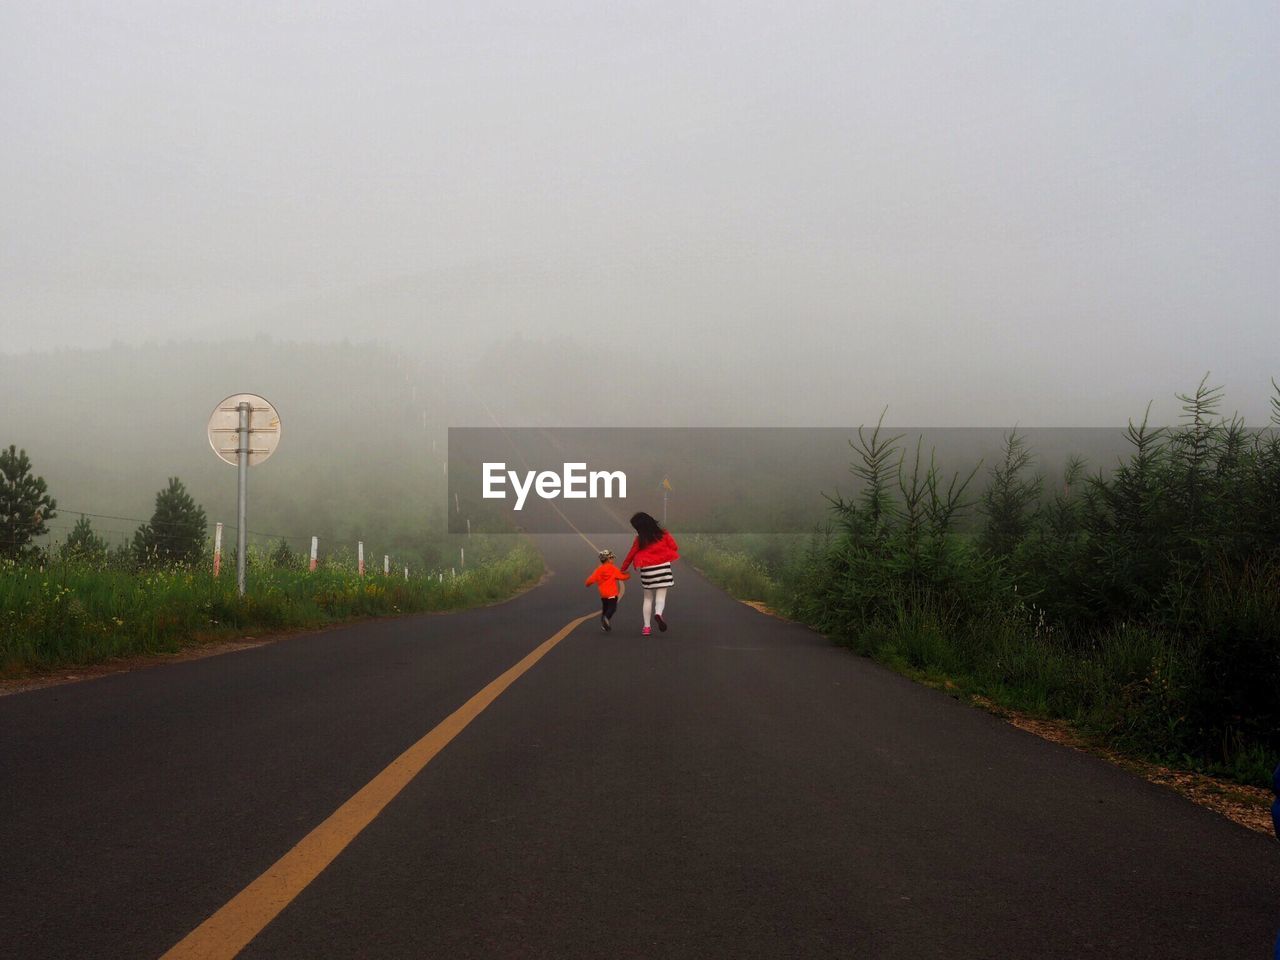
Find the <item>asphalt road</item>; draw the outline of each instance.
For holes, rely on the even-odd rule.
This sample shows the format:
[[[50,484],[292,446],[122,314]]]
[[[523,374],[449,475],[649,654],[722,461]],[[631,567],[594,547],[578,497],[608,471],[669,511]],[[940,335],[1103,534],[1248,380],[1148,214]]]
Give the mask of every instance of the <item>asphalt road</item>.
[[[639,636],[639,590],[624,598],[613,634],[582,624],[476,717],[241,954],[245,957],[350,958],[512,957],[1223,958],[1268,957],[1280,920],[1280,845],[1096,759],[1044,741],[831,646],[821,636],[739,605],[681,565],[669,603],[670,633]],[[0,957],[42,958],[159,957],[254,880],[402,752],[511,665],[598,601],[580,582],[595,560],[577,537],[543,539],[553,578],[510,603],[469,612],[366,623],[288,639],[245,651],[0,697]]]

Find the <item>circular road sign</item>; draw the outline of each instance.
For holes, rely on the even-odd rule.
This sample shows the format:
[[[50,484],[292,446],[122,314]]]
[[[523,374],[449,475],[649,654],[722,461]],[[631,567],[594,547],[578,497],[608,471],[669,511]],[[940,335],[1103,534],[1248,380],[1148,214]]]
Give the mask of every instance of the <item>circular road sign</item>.
[[[257,395],[241,393],[229,396],[217,405],[208,421],[208,437],[211,448],[220,459],[232,465],[238,465],[238,450],[239,404],[250,403],[248,466],[257,465],[268,459],[278,446],[281,432],[281,421],[278,413],[268,401]]]

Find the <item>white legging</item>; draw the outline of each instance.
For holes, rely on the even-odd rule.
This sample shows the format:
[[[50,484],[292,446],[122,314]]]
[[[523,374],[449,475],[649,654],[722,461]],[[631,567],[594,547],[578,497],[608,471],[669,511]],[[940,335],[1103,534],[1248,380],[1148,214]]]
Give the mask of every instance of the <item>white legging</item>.
[[[652,613],[663,614],[668,587],[660,587],[655,589],[644,589],[643,594],[643,601],[642,606],[644,625],[648,629],[651,625]]]

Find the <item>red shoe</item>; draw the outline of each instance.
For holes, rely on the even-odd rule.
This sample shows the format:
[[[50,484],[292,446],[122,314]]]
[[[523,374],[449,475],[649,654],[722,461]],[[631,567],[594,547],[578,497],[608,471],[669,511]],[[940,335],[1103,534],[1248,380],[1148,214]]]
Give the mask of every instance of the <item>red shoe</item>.
[[[642,636],[646,636],[646,637],[651,635],[651,628],[646,626],[642,631]]]

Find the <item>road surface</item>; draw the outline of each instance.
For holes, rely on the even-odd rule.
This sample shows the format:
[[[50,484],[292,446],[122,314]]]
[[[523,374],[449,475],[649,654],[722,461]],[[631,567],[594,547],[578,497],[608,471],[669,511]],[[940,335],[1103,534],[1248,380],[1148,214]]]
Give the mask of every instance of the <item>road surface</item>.
[[[355,624],[238,652],[0,697],[0,956],[30,958],[128,958],[235,953],[234,939],[191,940],[215,915],[248,934],[245,958],[715,958],[1267,958],[1280,921],[1280,845],[1094,758],[1042,740],[837,648],[807,629],[770,618],[732,600],[682,565],[669,602],[670,633],[639,636],[639,590],[624,598],[613,634],[584,621],[478,711],[472,697],[599,601],[580,584],[595,558],[576,536],[542,539],[552,578],[507,604],[460,613]],[[280,893],[278,864],[316,863],[308,838],[372,782],[385,785],[388,765],[470,702],[469,724],[437,734],[432,756],[346,843],[341,840],[300,889]]]

